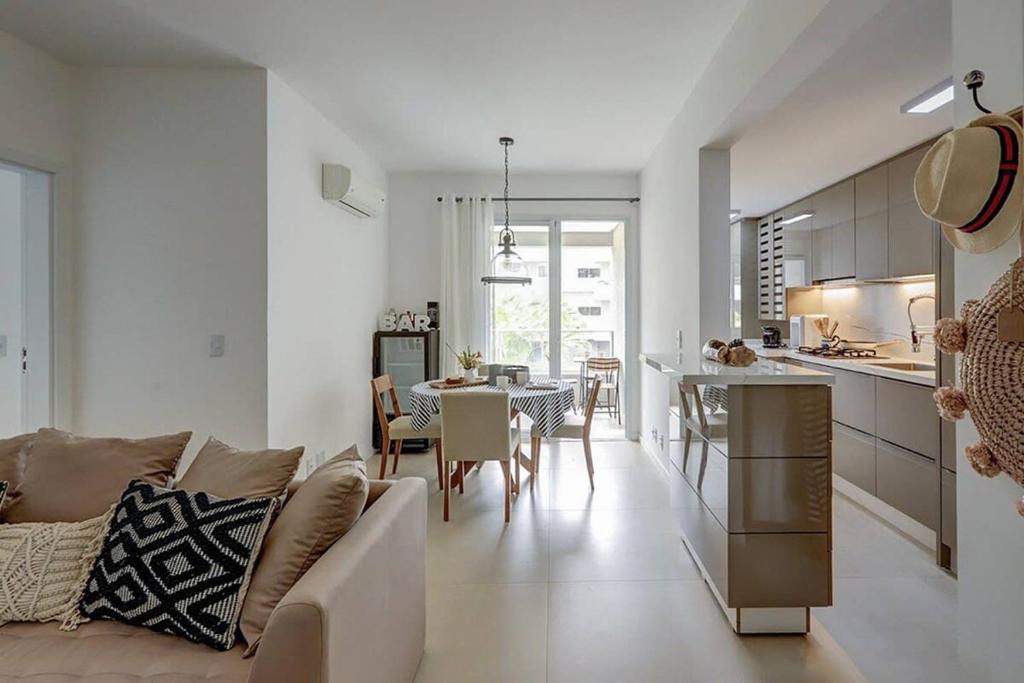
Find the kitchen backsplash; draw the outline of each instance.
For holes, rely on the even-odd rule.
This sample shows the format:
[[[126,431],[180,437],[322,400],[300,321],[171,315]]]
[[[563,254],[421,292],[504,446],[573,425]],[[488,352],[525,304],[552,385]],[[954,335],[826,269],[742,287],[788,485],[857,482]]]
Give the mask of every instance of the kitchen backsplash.
[[[899,340],[900,345],[886,349],[883,353],[894,356],[919,356],[910,352],[910,324],[907,314],[907,305],[911,297],[921,295],[935,295],[934,280],[925,282],[868,284],[845,287],[822,288],[821,293],[821,308],[820,312],[839,322],[838,334],[844,339],[875,341]],[[915,322],[920,330],[924,329],[930,332],[935,321],[935,308],[933,299],[926,299],[915,302],[912,310]],[[934,356],[934,345],[932,337],[928,335],[923,340],[920,356],[929,358]]]

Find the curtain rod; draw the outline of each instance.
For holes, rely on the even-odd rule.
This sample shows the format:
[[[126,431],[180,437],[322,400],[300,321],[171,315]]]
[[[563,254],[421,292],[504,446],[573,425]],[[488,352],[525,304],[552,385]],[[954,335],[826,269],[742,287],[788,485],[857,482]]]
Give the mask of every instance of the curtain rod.
[[[508,202],[617,202],[639,203],[640,197],[509,197]],[[494,202],[503,202],[503,197],[492,198]],[[462,202],[464,197],[458,196],[455,199],[456,202]],[[437,201],[442,202],[444,197],[438,196]]]

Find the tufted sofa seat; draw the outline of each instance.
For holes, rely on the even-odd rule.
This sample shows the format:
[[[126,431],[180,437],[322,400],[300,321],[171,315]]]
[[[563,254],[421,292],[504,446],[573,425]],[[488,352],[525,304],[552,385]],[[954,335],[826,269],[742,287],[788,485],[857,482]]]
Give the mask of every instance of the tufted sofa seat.
[[[200,681],[242,683],[399,683],[413,680],[425,643],[425,573],[426,485],[423,479],[411,478],[393,482],[371,482],[371,501],[355,526],[322,556],[283,598],[271,616],[255,656],[243,660],[241,644],[226,652],[141,628],[100,620],[81,625],[75,632],[61,632],[56,623],[11,623],[0,627],[0,683],[25,680],[34,683],[189,683]]]

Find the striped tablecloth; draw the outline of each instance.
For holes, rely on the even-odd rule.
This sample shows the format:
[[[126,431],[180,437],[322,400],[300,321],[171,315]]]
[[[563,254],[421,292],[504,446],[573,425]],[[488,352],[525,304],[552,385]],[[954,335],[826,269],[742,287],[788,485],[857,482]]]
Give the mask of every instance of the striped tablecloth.
[[[429,386],[428,382],[422,382],[413,386],[410,391],[411,420],[415,429],[420,430],[426,426],[433,415],[441,413],[441,394],[445,392],[508,391],[511,407],[528,416],[533,422],[534,433],[548,437],[564,423],[566,413],[571,410],[574,402],[573,383],[560,381],[557,389],[530,389],[523,385],[511,385],[505,390],[487,385],[455,389],[437,389]]]

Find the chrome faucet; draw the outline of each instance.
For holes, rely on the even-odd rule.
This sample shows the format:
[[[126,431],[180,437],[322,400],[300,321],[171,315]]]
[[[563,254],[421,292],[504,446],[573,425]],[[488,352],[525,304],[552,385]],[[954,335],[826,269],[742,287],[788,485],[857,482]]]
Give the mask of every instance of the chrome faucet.
[[[916,302],[923,299],[930,299],[935,302],[935,297],[930,294],[923,294],[910,297],[907,306],[907,314],[910,325],[911,341],[911,348],[912,352],[917,353],[921,351],[921,346],[922,336],[926,334],[933,334],[933,332],[923,332],[919,331],[916,324],[913,319],[911,307]]]

